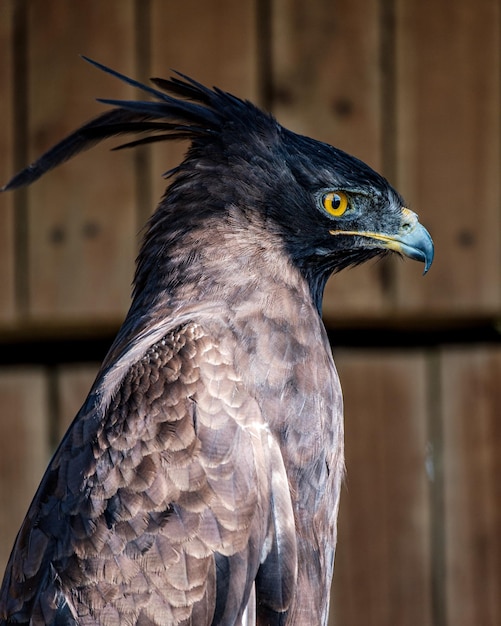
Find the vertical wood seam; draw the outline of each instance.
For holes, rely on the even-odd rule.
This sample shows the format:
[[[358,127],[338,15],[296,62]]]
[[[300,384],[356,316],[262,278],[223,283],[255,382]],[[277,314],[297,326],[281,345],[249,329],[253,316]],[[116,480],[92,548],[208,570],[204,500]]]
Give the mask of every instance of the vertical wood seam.
[[[59,374],[57,366],[48,366],[45,373],[47,382],[47,430],[48,448],[51,454],[59,446],[60,439],[58,427],[61,408],[59,384]]]
[[[498,13],[498,53],[501,59],[501,9]],[[501,125],[499,126],[498,143],[498,151],[499,163],[501,163]],[[498,188],[499,192],[498,194],[499,202],[498,211],[501,212],[501,181],[498,180]],[[501,104],[501,79],[498,83],[498,95],[499,101]],[[501,267],[501,244],[498,250],[498,267]],[[499,307],[497,313],[499,317],[500,314]],[[501,225],[501,219],[500,221],[500,227]]]
[[[444,497],[444,438],[443,427],[441,362],[439,349],[433,349],[428,352],[426,361],[428,400],[428,436],[429,444],[427,465],[430,488],[430,534],[431,600],[432,622],[433,626],[447,626],[446,601],[445,508]]]
[[[397,156],[396,131],[396,113],[397,109],[396,94],[396,37],[395,0],[380,0],[380,62],[381,84],[380,94],[381,102],[381,158],[383,174],[392,184],[396,184],[396,160]],[[397,278],[394,258],[378,264],[379,276],[382,291],[385,299],[388,303],[390,309],[395,309],[397,304]]]
[[[255,11],[256,9],[256,21],[257,57],[256,61],[258,78],[257,82],[258,96],[258,105],[271,112],[273,104],[274,83],[275,75],[273,64],[272,45],[272,0],[256,0]]]
[[[18,171],[27,165],[28,159],[28,51],[28,8],[26,0],[16,0],[14,7],[13,22],[12,52],[13,72],[13,129],[14,137],[13,158],[14,170]],[[28,233],[28,194],[26,188],[22,188],[14,192],[13,202],[14,216],[14,295],[17,314],[21,318],[26,317],[29,309],[29,289],[28,256],[29,252]]]
[[[382,76],[381,85],[381,123],[383,140],[382,145],[382,166],[385,176],[391,180],[396,179],[396,152],[397,148],[395,139],[396,131],[396,112],[397,108],[396,97],[396,33],[395,0],[380,0],[381,40],[381,59],[380,63]]]
[[[152,55],[151,46],[151,0],[134,0],[135,46],[135,70],[136,78],[147,83],[151,72],[151,59]],[[151,181],[152,169],[152,158],[151,149],[147,146],[140,146],[134,149],[134,164],[136,183],[136,215],[139,228],[137,230],[141,232],[153,209],[153,193]]]

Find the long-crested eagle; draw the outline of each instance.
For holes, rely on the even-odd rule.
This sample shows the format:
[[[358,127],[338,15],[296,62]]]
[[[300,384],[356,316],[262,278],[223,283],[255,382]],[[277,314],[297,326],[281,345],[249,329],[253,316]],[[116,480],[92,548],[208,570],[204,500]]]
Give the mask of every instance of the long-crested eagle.
[[[191,142],[184,161],[168,174],[173,179],[148,226],[137,263],[131,307],[88,396],[52,458],[15,541],[0,593],[0,624],[113,626],[326,624],[336,541],[336,522],[344,467],[342,393],[320,313],[324,286],[330,274],[391,250],[424,262],[426,272],[434,257],[432,238],[386,180],[362,162],[336,148],[289,131],[253,105],[216,88],[209,89],[181,74],[169,79],[151,79],[157,88],[146,86],[94,62],[100,68],[154,97],[148,101],[101,100],[113,108],[74,132],[13,178],[3,190],[27,185],[78,152],[107,137],[129,133],[145,133],[127,146],[181,138]]]

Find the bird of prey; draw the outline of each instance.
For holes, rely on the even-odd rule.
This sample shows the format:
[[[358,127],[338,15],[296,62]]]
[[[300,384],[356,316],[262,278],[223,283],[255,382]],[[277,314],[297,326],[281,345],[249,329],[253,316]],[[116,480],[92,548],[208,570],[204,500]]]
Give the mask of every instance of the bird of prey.
[[[173,139],[190,141],[183,163],[168,173],[171,183],[149,223],[138,258],[131,307],[88,396],[50,462],[15,541],[0,593],[0,624],[108,626],[225,625],[326,625],[336,539],[336,522],[344,463],[341,389],[320,313],[324,286],[330,274],[391,250],[424,262],[426,272],[434,257],[432,238],[388,182],[362,162],[336,148],[289,131],[253,105],[219,89],[209,89],[181,73],[146,86],[94,62],[97,67],[149,94],[146,101],[101,100],[112,107],[74,132],[13,178],[3,190],[28,184],[78,152],[103,139],[128,133],[142,134],[126,146]]]

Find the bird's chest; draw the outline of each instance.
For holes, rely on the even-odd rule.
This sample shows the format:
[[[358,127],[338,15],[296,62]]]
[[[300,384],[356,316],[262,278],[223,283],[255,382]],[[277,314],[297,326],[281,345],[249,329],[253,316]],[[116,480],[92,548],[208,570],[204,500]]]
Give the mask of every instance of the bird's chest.
[[[242,374],[259,404],[264,418],[279,444],[288,478],[298,521],[305,515],[311,528],[312,516],[321,509],[324,497],[338,490],[343,464],[342,392],[325,331],[319,317],[312,313],[307,317],[298,311],[295,315],[268,317],[262,316],[251,324],[245,324],[239,345],[240,353],[237,358]]]
[[[278,323],[276,320],[248,333],[240,361],[245,369],[245,375],[260,406],[262,414],[278,444],[287,476],[296,532],[298,580],[286,623],[325,623],[327,614],[336,539],[336,524],[340,490],[344,467],[343,440],[343,413],[341,388],[327,339],[321,322],[308,324]]]

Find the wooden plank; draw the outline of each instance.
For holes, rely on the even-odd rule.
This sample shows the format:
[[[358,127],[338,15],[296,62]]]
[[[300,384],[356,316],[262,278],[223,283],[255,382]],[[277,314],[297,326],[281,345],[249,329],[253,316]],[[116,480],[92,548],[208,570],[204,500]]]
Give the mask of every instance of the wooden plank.
[[[419,626],[431,625],[429,528],[430,522],[428,479],[425,468],[427,434],[425,357],[419,353],[355,351],[344,350],[334,353],[345,397],[346,457],[347,472],[346,486],[342,494],[330,624],[348,626],[385,626],[392,624]]]
[[[152,76],[169,77],[171,68],[178,70],[209,86],[215,85],[236,95],[256,101],[258,92],[256,0],[243,0],[237,3],[230,0],[214,0],[202,3],[192,0],[166,3],[162,0],[152,0],[151,29],[152,53]],[[186,142],[176,144],[166,143],[154,147],[152,168],[153,182],[153,197],[156,203],[165,190],[166,182],[160,177],[163,173],[180,162],[187,148]]]
[[[398,298],[400,309],[452,315],[479,314],[498,311],[501,303],[500,224],[500,112],[501,104],[500,3],[496,0],[440,0],[397,0],[397,8],[398,180],[400,189],[432,233],[436,246],[436,262],[424,281],[410,264],[399,264]]]
[[[67,365],[58,368],[57,377],[58,408],[57,423],[57,433],[58,439],[61,439],[85,400],[97,374],[100,364],[80,363],[81,364]]]
[[[496,626],[501,623],[501,518],[501,428],[499,417],[501,410],[501,348],[476,347],[444,350],[441,362],[441,376],[443,380],[442,408],[444,419],[444,469],[445,505],[447,623],[462,626],[477,624],[484,626]]]
[[[12,370],[3,368],[0,372],[0,413],[2,417],[0,421],[0,576],[2,575],[16,536],[31,500],[40,481],[49,457],[48,434],[48,403],[46,378],[41,368],[27,368]]]
[[[129,151],[110,155],[109,148],[117,143],[109,143],[77,157],[29,188],[30,216],[29,232],[30,304],[32,317],[38,321],[86,320],[121,317],[128,306],[136,245],[135,194],[133,153]],[[106,109],[94,101],[96,97],[130,98],[132,89],[80,60],[77,55],[83,53],[127,73],[134,73],[134,45],[133,0],[70,2],[48,0],[42,3],[29,3],[29,121],[30,155],[33,159],[79,125]]]
[[[0,162],[0,186],[4,184],[12,174],[14,167],[13,104],[14,100],[13,87],[13,70],[12,45],[14,9],[12,2],[2,2],[0,6],[0,60],[0,84],[2,88],[2,96],[0,100],[0,151],[2,155]],[[14,268],[14,211],[12,194],[0,194],[0,322],[12,321],[15,313]]]
[[[281,123],[295,131],[322,140],[357,156],[379,171],[382,167],[382,94],[380,9],[378,0],[340,0],[334,4],[322,2],[300,3],[293,0],[274,0],[273,5],[273,58],[271,63],[273,71],[273,111]],[[324,318],[332,318],[356,315],[364,317],[380,314],[386,307],[383,264],[370,264],[339,274],[328,283],[324,301]]]
[[[273,109],[282,122],[297,132],[315,137],[356,155],[378,169],[382,167],[381,142],[381,78],[379,69],[380,53],[379,6],[377,0],[364,1],[341,0],[333,7],[327,3],[316,2],[303,4],[289,0],[275,0],[273,4]]]

